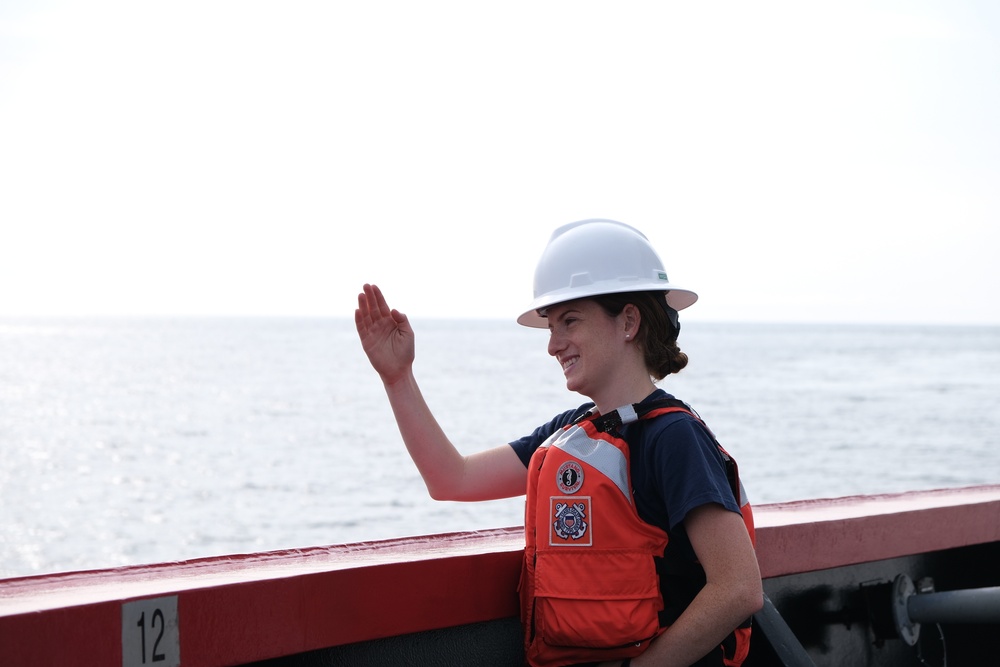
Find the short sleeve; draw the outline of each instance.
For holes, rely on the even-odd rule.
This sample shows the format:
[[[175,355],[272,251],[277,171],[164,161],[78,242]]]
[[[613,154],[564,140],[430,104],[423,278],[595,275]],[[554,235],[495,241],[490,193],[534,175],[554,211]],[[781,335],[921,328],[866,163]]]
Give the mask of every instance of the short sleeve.
[[[641,451],[635,452],[641,459],[641,465],[633,465],[633,481],[636,491],[638,508],[644,519],[672,531],[684,520],[689,512],[702,505],[713,503],[738,513],[739,508],[732,492],[723,457],[715,441],[704,425],[688,414],[678,413],[661,417],[648,424]]]
[[[581,416],[587,413],[595,404],[587,403],[573,410],[569,410],[556,416],[550,421],[538,427],[530,434],[517,439],[509,443],[526,468],[536,449],[555,432],[574,422]]]

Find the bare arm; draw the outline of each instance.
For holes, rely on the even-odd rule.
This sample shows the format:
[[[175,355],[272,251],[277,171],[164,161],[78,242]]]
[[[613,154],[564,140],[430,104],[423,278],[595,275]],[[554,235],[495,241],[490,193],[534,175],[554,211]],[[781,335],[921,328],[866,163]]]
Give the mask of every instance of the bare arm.
[[[362,345],[373,367],[380,375],[402,438],[432,497],[439,500],[486,500],[525,494],[527,471],[510,446],[502,445],[473,455],[463,456],[454,446],[440,427],[423,397],[412,371],[415,349],[413,331],[405,315],[394,309],[390,309],[378,287],[366,284],[358,299],[355,321]]]
[[[632,667],[669,666],[683,667],[693,663],[716,648],[733,629],[761,608],[763,601],[760,574],[754,551],[740,515],[712,503],[694,509],[685,519],[684,524],[697,556],[705,571],[707,583],[674,624],[655,641],[645,653],[631,661]]]

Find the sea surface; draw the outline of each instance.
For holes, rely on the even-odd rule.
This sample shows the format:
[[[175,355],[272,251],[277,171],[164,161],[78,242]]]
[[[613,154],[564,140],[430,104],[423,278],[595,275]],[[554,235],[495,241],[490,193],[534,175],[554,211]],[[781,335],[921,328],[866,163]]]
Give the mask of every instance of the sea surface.
[[[349,319],[108,319],[44,320],[0,319],[0,578],[507,526],[522,526],[523,498],[471,504],[431,501],[403,446],[377,376],[368,365]],[[693,405],[740,464],[745,484],[754,503],[1000,483],[1000,328],[692,323],[684,324],[680,346],[692,358],[686,370],[660,385]],[[557,363],[546,354],[546,333],[499,320],[413,320],[417,336],[416,374],[426,398],[446,432],[464,453],[516,439],[556,413],[585,400],[566,390]]]

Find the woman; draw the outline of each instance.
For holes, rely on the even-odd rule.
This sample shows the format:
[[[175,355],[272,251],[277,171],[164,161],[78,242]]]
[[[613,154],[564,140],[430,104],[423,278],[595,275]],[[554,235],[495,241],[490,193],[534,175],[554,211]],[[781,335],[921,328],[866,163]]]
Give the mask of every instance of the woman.
[[[561,364],[568,388],[591,401],[560,415],[519,440],[465,457],[448,440],[424,401],[413,374],[414,336],[406,316],[388,306],[377,286],[365,285],[354,317],[364,350],[381,378],[405,444],[434,499],[476,501],[527,494],[525,562],[521,590],[527,662],[536,667],[578,664],[627,665],[739,665],[745,656],[749,635],[746,620],[762,606],[761,580],[752,544],[749,506],[742,503],[734,464],[696,415],[653,383],[685,367],[688,358],[677,348],[677,311],[695,302],[697,295],[670,284],[658,256],[640,231],[611,220],[587,220],[556,229],[535,271],[535,299],[517,321],[523,325],[549,328],[548,352]]]

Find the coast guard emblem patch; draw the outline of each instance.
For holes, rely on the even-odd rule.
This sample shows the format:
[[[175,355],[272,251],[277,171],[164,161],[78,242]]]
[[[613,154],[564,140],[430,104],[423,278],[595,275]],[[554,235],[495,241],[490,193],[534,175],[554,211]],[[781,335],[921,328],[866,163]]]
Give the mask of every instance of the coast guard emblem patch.
[[[560,491],[566,494],[573,494],[581,489],[584,479],[583,469],[580,464],[574,461],[565,461],[559,468],[557,472],[557,484]]]
[[[553,521],[550,525],[550,546],[592,546],[592,533],[590,529],[590,497],[557,497],[550,498]]]

